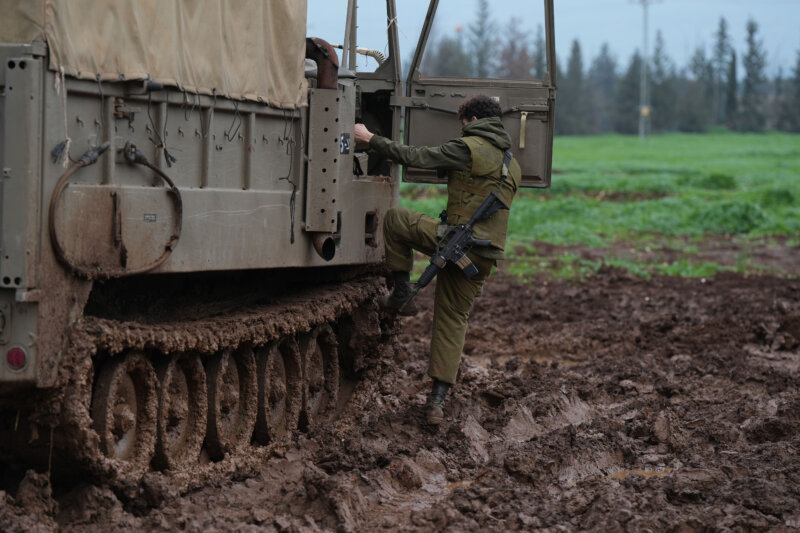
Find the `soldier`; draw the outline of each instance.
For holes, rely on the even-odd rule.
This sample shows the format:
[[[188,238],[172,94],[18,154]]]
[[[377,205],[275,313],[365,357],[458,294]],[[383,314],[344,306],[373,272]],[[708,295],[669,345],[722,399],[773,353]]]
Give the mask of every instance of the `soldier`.
[[[520,167],[514,159],[510,163],[507,179],[501,180],[504,152],[510,148],[511,140],[501,122],[501,107],[492,97],[478,94],[462,102],[458,110],[458,118],[463,125],[462,138],[449,141],[437,147],[413,147],[373,134],[362,124],[356,124],[354,135],[356,143],[368,143],[370,148],[402,165],[426,169],[434,169],[447,178],[447,225],[457,225],[466,223],[488,195],[494,191],[506,206],[510,206],[521,179]],[[468,279],[455,264],[449,263],[439,272],[436,287],[428,374],[434,381],[426,407],[426,418],[429,424],[438,425],[443,421],[443,409],[447,392],[455,382],[465,338],[467,319],[474,299],[481,294],[484,282],[498,259],[503,259],[509,211],[504,209],[474,226],[474,238],[491,240],[490,246],[472,247],[467,255],[478,269],[478,274]],[[394,290],[381,302],[382,308],[408,316],[417,312],[413,301],[402,307],[412,292],[409,273],[413,265],[413,249],[429,255],[435,251],[439,236],[445,234],[438,220],[403,207],[392,207],[386,214],[383,225],[387,265],[392,271]]]

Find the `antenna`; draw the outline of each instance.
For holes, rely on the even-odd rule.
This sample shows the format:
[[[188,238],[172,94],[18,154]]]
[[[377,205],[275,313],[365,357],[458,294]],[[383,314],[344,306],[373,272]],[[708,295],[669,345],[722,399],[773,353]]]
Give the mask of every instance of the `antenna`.
[[[640,112],[639,121],[639,136],[640,140],[644,140],[649,129],[650,108],[649,104],[648,83],[649,57],[648,42],[649,44],[648,33],[648,6],[656,0],[639,0],[643,10],[643,50],[642,65],[640,77],[640,104],[639,108]]]

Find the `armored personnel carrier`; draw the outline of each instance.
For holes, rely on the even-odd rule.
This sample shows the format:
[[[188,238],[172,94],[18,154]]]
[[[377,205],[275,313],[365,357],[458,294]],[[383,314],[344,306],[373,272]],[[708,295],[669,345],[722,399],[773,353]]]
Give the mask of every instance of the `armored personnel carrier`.
[[[455,134],[453,112],[461,98],[487,92],[500,100],[507,128],[519,141],[514,150],[524,169],[526,186],[548,187],[551,164],[555,79],[495,80],[424,75],[420,67],[439,2],[431,1],[407,84],[401,81],[395,0],[386,1],[386,51],[358,48],[356,1],[348,1],[341,54],[326,40],[306,37],[307,2],[294,0],[241,0],[234,3],[140,0],[19,0],[1,3],[0,38],[0,462],[49,469],[54,463],[113,480],[136,481],[150,469],[176,473],[250,454],[286,434],[330,416],[341,402],[340,382],[355,377],[391,338],[391,323],[380,315],[375,298],[384,290],[382,216],[398,199],[398,180],[436,182],[436,176],[357,152],[352,136],[354,123],[361,120],[380,133],[417,144],[436,144]],[[552,0],[543,2],[549,65],[554,65]],[[378,67],[368,73],[355,70],[357,53],[372,56]]]

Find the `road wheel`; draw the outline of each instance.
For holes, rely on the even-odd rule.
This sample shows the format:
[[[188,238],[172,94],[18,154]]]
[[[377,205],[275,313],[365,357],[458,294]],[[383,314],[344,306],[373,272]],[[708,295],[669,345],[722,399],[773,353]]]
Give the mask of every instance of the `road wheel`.
[[[159,381],[159,399],[155,464],[158,468],[174,470],[186,465],[197,462],[206,432],[208,402],[207,398],[205,370],[197,354],[187,353],[167,360],[158,365],[156,371]]]
[[[255,435],[258,442],[264,444],[283,436],[297,427],[302,405],[302,389],[299,345],[294,338],[288,337],[278,343],[274,343],[261,348],[256,352],[259,397],[258,412]]]
[[[336,335],[327,323],[316,328],[309,333],[301,337],[300,347],[305,367],[304,379],[303,408],[301,419],[302,425],[307,426],[331,416],[335,410],[338,398],[339,378],[339,365]]]
[[[257,393],[256,366],[253,351],[249,348],[243,348],[236,351],[224,350],[210,359],[207,369],[208,389],[208,423],[206,441],[209,456],[216,461],[222,459],[225,454],[249,445],[255,424],[257,405]]]
[[[94,428],[100,439],[100,449],[107,458],[120,462],[123,469],[133,472],[142,472],[147,470],[154,453],[156,437],[157,389],[157,380],[155,372],[149,360],[140,352],[129,352],[123,357],[112,358],[105,362],[95,383],[91,410]]]

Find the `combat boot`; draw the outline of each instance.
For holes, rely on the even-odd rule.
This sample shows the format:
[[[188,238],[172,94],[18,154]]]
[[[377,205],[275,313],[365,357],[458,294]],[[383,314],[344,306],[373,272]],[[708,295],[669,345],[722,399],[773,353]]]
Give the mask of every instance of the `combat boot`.
[[[409,272],[401,271],[393,271],[392,275],[394,282],[394,289],[390,294],[381,298],[380,305],[383,310],[403,316],[411,316],[417,313],[417,308],[413,300],[406,303],[413,294],[413,290],[411,286]]]
[[[451,384],[439,380],[434,378],[432,389],[426,407],[426,419],[429,425],[438,425],[442,423],[444,418],[443,411],[445,400]]]

